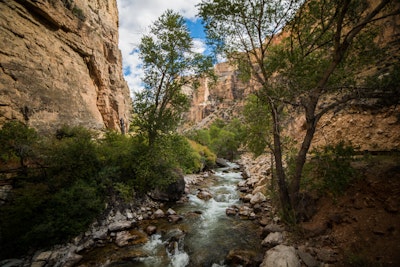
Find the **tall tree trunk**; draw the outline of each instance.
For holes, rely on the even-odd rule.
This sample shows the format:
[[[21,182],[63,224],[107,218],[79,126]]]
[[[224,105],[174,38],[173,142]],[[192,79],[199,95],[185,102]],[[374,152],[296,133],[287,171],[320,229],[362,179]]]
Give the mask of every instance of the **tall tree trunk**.
[[[285,219],[289,219],[292,214],[293,208],[291,204],[287,185],[285,172],[284,170],[283,163],[282,146],[280,136],[280,124],[278,111],[275,105],[271,101],[270,103],[272,112],[273,124],[273,152],[275,160],[276,176],[279,188],[279,192],[280,202],[282,206],[282,209]]]
[[[297,155],[295,163],[295,171],[291,181],[289,192],[291,203],[294,209],[296,209],[297,204],[299,201],[300,182],[302,177],[302,172],[306,161],[307,155],[313,139],[316,130],[317,122],[318,122],[316,117],[312,115],[308,118],[306,118],[306,133],[303,140],[301,147]]]

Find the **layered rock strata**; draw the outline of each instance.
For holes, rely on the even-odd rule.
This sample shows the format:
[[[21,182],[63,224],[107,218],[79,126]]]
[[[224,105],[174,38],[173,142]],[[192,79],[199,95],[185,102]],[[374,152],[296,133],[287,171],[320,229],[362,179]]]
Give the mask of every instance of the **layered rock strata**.
[[[115,0],[65,0],[61,1],[51,0],[5,0],[0,2],[0,124],[12,119],[24,121],[30,126],[42,131],[54,130],[62,125],[79,125],[94,129],[107,129],[125,130],[130,116],[131,102],[127,85],[123,78],[121,54],[118,48],[118,10]]]

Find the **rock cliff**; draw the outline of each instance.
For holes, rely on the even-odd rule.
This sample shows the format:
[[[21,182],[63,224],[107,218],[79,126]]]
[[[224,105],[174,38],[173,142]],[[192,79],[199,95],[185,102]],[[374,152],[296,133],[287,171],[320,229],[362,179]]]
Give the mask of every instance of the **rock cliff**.
[[[62,125],[80,125],[94,129],[101,129],[105,128],[121,130],[121,120],[127,128],[131,109],[131,101],[127,85],[123,78],[121,54],[118,48],[118,10],[115,0],[1,0],[0,5],[0,125],[9,119],[18,119],[41,131],[53,130]]]

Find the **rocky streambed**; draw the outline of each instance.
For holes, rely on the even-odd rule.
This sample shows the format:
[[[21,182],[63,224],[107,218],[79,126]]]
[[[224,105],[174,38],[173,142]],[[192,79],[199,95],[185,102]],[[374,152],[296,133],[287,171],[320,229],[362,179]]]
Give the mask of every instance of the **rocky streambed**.
[[[32,258],[24,260],[13,260],[1,262],[5,266],[33,266],[37,267],[54,266],[168,266],[176,267],[182,266],[290,266],[319,266],[325,261],[315,256],[308,247],[301,245],[291,246],[290,233],[281,222],[266,193],[267,186],[270,182],[270,165],[266,157],[255,162],[252,158],[244,156],[238,164],[227,163],[225,167],[197,175],[189,175],[185,177],[186,188],[184,197],[176,203],[171,204],[158,202],[146,197],[138,203],[111,208],[104,218],[92,224],[88,231],[73,239],[71,243],[56,247],[51,250],[37,252]],[[322,255],[328,260],[335,256],[333,251],[323,251]]]

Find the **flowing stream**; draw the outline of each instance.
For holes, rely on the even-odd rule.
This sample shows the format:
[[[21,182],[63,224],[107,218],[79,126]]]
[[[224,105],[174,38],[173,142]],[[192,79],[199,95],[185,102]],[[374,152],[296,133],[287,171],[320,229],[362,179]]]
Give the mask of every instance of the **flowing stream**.
[[[174,225],[163,220],[156,222],[159,234],[152,235],[148,242],[140,247],[119,249],[121,254],[134,255],[145,255],[142,257],[125,257],[125,259],[109,263],[107,266],[122,266],[165,267],[204,266],[211,267],[227,266],[225,259],[229,252],[233,250],[250,251],[255,254],[261,253],[260,241],[257,232],[257,226],[251,221],[229,216],[226,215],[226,208],[233,205],[240,205],[239,194],[236,189],[237,183],[242,179],[241,173],[233,170],[235,166],[231,163],[231,168],[224,168],[218,169],[207,180],[206,190],[211,193],[212,198],[208,200],[203,200],[197,197],[198,188],[193,188],[192,192],[188,195],[189,201],[182,204],[175,204],[171,206],[179,215],[183,215],[184,219]]]

